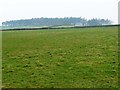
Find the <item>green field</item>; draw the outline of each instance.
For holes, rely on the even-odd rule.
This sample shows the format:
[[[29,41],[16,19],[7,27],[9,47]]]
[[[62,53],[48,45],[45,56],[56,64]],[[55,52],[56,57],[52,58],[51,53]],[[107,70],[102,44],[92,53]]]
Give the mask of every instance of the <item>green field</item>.
[[[11,31],[3,31],[2,34],[3,39],[2,43],[3,47],[2,48],[3,52],[2,69],[3,73],[2,74],[2,79],[3,87],[8,88],[118,88],[118,28],[116,27],[99,27],[97,28],[82,28],[60,29],[41,30]]]

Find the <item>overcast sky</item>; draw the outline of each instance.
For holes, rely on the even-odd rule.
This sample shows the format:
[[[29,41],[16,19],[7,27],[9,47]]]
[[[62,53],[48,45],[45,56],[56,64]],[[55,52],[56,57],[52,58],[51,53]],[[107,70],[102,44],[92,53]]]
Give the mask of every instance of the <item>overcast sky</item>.
[[[114,23],[118,23],[118,1],[120,0],[0,0],[0,24],[1,26],[1,22],[5,21],[21,19],[29,19],[33,18],[48,17],[82,17],[87,19],[96,18],[100,18],[109,19],[113,21]]]

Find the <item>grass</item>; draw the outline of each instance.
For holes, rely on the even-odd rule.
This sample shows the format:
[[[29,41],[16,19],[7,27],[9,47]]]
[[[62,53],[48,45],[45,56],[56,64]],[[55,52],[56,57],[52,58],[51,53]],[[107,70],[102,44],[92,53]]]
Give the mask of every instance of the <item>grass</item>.
[[[7,31],[3,32],[3,48],[2,46],[3,52],[2,71],[3,71],[2,75],[3,75],[2,79],[3,87],[8,88],[63,88],[118,88],[118,31],[117,27],[101,27],[99,28],[92,28],[62,29],[54,30],[22,31]]]

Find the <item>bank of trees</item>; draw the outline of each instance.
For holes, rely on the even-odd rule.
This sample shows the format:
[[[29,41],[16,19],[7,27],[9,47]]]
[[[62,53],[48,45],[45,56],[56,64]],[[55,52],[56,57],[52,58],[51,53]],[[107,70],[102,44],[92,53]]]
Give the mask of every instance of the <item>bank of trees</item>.
[[[34,18],[30,19],[18,20],[7,21],[2,23],[2,26],[18,27],[31,26],[47,26],[62,25],[64,26],[69,25],[73,25],[84,26],[88,26],[103,25],[110,25],[111,23],[111,21],[107,19],[92,19],[88,20],[84,18],[78,17],[80,18],[76,17],[66,17],[64,18]]]

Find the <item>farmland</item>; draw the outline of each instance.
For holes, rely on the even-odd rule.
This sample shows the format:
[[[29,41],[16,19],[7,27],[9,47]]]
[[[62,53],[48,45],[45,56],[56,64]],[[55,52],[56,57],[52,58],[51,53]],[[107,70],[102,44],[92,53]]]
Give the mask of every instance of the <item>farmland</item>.
[[[2,34],[2,51],[3,49],[2,56],[2,83],[4,88],[118,88],[118,28],[116,27],[99,27],[95,28],[79,28],[59,29],[41,30],[37,30],[7,31],[3,31]]]

